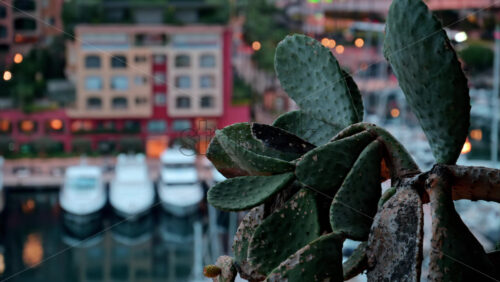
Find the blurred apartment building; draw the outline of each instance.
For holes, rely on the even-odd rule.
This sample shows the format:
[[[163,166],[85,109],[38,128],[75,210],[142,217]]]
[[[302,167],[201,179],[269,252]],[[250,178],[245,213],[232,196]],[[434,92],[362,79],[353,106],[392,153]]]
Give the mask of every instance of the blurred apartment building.
[[[25,54],[37,44],[46,44],[53,36],[61,34],[63,32],[61,19],[63,0],[2,0],[0,3],[0,67],[4,67],[12,62],[12,58],[15,53]]]
[[[82,133],[100,128],[123,130],[138,128],[151,154],[155,147],[163,148],[168,142],[167,138],[171,139],[188,135],[194,132],[198,134],[212,134],[215,129],[235,122],[248,120],[248,109],[244,107],[232,107],[231,30],[222,26],[114,25],[90,26],[86,25],[75,28],[76,39],[67,46],[67,77],[76,83],[76,101],[74,107],[67,111],[72,122],[71,131]],[[87,134],[93,143],[107,142],[120,136]]]
[[[89,147],[94,151],[116,151],[133,143],[143,149],[151,156],[156,156],[177,138],[187,139],[201,151],[205,150],[215,129],[237,122],[249,121],[249,106],[232,106],[233,81],[232,60],[232,30],[223,24],[193,24],[188,22],[181,25],[165,24],[164,14],[160,18],[154,10],[169,11],[165,7],[173,8],[182,15],[191,15],[193,20],[203,15],[203,11],[213,6],[199,3],[213,1],[174,1],[179,5],[165,6],[166,1],[97,1],[99,10],[111,7],[122,7],[120,14],[129,16],[132,11],[137,14],[131,22],[140,22],[135,24],[126,23],[117,15],[98,24],[75,24],[74,29],[74,39],[66,42],[66,66],[65,71],[67,79],[75,85],[75,100],[65,108],[53,111],[28,114],[15,110],[1,110],[0,115],[0,132],[10,134],[15,151],[19,151],[41,138],[50,139],[57,142],[66,152],[77,151],[81,147]],[[73,1],[68,1],[83,6],[93,1]],[[143,21],[148,17],[153,23]],[[161,2],[163,9],[156,4]]]

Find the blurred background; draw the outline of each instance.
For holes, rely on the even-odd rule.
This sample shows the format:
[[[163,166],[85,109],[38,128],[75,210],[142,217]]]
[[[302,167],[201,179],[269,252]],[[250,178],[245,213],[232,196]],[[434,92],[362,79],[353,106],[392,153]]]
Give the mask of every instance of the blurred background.
[[[383,57],[384,22],[391,0],[11,0],[0,0],[0,166],[0,281],[206,281],[202,274],[203,265],[213,263],[220,254],[231,254],[232,238],[243,214],[218,212],[206,203],[205,194],[209,187],[224,179],[203,155],[215,130],[237,122],[270,123],[281,114],[298,108],[282,90],[274,72],[274,48],[287,34],[302,33],[315,38],[335,55],[344,69],[352,74],[362,92],[365,109],[365,120],[385,127],[405,145],[424,171],[435,162],[425,137],[407,104],[390,67]],[[478,165],[498,168],[499,137],[500,41],[500,0],[426,0],[427,5],[442,22],[468,76],[472,109],[470,131],[458,163],[464,165]],[[463,219],[487,250],[495,249],[500,241],[500,208],[492,203],[461,200],[455,203]],[[344,247],[344,256],[348,257],[358,243],[349,241]],[[362,275],[353,280],[365,281]],[[430,248],[427,240],[423,250]],[[426,219],[426,231],[431,223]]]

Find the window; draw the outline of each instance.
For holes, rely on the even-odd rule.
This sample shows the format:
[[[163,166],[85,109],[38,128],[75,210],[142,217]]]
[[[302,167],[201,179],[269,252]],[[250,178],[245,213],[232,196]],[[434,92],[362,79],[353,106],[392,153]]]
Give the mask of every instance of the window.
[[[146,85],[147,83],[147,77],[145,76],[135,76],[134,79],[134,84],[136,85],[143,86],[141,85]]]
[[[103,85],[102,80],[102,78],[98,76],[89,76],[85,78],[85,89],[88,90],[92,91],[101,90]]]
[[[31,31],[36,30],[37,26],[36,22],[34,19],[28,18],[18,18],[14,20],[14,28],[15,30],[26,31]]]
[[[101,99],[96,97],[92,97],[87,99],[87,109],[100,109],[102,107],[102,103]]]
[[[200,88],[213,88],[215,85],[215,81],[214,76],[210,75],[204,75],[200,77]]]
[[[164,85],[166,82],[166,74],[164,73],[155,73],[154,76],[154,83],[157,85]]]
[[[126,68],[127,66],[127,60],[125,56],[121,55],[116,55],[118,56],[112,56],[111,61],[111,67],[114,68]]]
[[[164,55],[163,55],[158,54],[154,55],[153,59],[155,64],[162,64],[166,62],[166,56]]]
[[[36,7],[35,1],[33,0],[15,0],[13,4],[14,8],[22,11],[34,11]]]
[[[173,130],[176,131],[182,131],[191,129],[191,122],[188,120],[177,120],[173,121]]]
[[[164,106],[166,103],[166,95],[162,93],[155,93],[154,97],[154,101],[155,105],[160,106]]]
[[[112,99],[112,108],[115,109],[126,109],[128,107],[128,103],[126,98],[124,97],[116,97]]]
[[[128,78],[125,76],[112,76],[111,79],[111,89],[116,90],[128,90],[129,85],[128,84]]]
[[[87,55],[85,59],[85,67],[88,68],[100,68],[101,66],[101,60],[99,56],[95,55]]]
[[[165,121],[163,120],[152,120],[148,122],[147,127],[148,132],[153,133],[165,133],[167,128],[167,125]]]
[[[0,19],[2,19],[6,17],[7,16],[7,12],[6,7],[2,6],[0,6]]]
[[[186,89],[191,87],[191,79],[189,76],[185,75],[181,75],[181,76],[176,77],[175,82],[175,87],[182,89]]]
[[[190,62],[190,57],[187,55],[177,55],[175,58],[175,66],[178,67],[189,67],[191,63]]]
[[[209,67],[215,67],[215,56],[210,54],[205,54],[200,57],[200,67],[208,68]]]
[[[131,120],[127,120],[126,122],[125,120],[123,127],[123,131],[129,133],[139,133],[141,128],[140,123],[139,121]]]
[[[190,98],[185,96],[181,96],[176,98],[176,107],[179,108],[185,109],[186,108],[190,108]]]
[[[135,63],[143,63],[147,62],[147,57],[144,55],[138,55],[136,56],[135,57]]]
[[[201,98],[200,103],[200,107],[203,108],[210,108],[214,107],[214,98],[211,96],[207,95],[202,97]]]
[[[6,38],[7,36],[7,29],[4,25],[0,25],[0,38]]]
[[[146,105],[148,101],[148,98],[146,97],[136,97],[135,100],[136,105]]]

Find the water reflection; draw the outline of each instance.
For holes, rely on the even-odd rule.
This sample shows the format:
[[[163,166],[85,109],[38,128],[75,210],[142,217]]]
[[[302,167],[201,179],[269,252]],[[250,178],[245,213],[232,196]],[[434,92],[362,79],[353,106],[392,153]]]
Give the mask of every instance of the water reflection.
[[[180,218],[167,214],[159,207],[152,210],[149,214],[131,221],[125,221],[115,215],[108,206],[99,217],[89,218],[76,218],[62,212],[58,203],[58,192],[55,190],[39,192],[9,192],[6,196],[6,206],[1,216],[0,251],[0,281],[68,281],[199,281],[203,262],[210,259],[204,251],[206,244],[202,240],[207,238],[203,231],[209,229],[202,224],[203,218],[199,215],[184,218]]]

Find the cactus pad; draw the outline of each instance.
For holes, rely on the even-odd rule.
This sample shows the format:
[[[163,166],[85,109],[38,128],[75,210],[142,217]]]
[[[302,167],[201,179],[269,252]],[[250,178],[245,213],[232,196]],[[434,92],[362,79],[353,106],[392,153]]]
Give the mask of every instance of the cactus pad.
[[[384,47],[384,55],[391,65],[397,77],[410,106],[416,114],[429,141],[434,155],[438,163],[445,164],[454,164],[459,156],[468,132],[470,113],[470,101],[468,90],[467,80],[462,70],[456,54],[441,24],[429,11],[426,5],[420,0],[399,0],[393,2],[389,11],[386,24],[386,33]]]
[[[342,236],[331,232],[330,234],[324,235],[310,243],[293,254],[284,261],[276,268],[272,272],[267,278],[268,282],[279,281],[297,282],[308,281],[326,281],[339,282],[343,281],[342,264],[342,246],[343,240]]]
[[[437,175],[431,175],[427,183],[432,183],[428,191],[433,215],[432,228],[433,237],[431,241],[431,249],[429,269],[429,281],[491,281],[500,278],[493,265],[489,259],[482,246],[463,222],[455,209],[452,197],[451,185],[445,179],[445,177],[433,177]]]
[[[262,155],[271,151],[263,149],[260,145],[265,146],[254,139],[245,139],[249,137],[234,135],[227,135],[225,131],[229,127],[217,132],[215,137],[223,149],[225,154],[227,154],[237,168],[239,170],[244,171],[250,175],[268,175],[282,173],[293,170],[293,165],[286,161],[278,158]],[[218,170],[223,171],[223,168],[218,167],[216,162],[215,164]],[[206,155],[210,158],[211,154]],[[263,154],[255,153],[257,152],[261,152]]]
[[[342,76],[343,76],[348,88],[354,105],[358,116],[358,122],[362,122],[364,114],[364,109],[361,92],[360,91],[357,85],[354,80],[349,73],[343,70],[342,71]]]
[[[288,36],[278,44],[275,56],[275,67],[277,75],[283,87],[289,96],[300,106],[301,110],[317,119],[327,122],[333,122],[344,127],[357,122],[360,122],[362,117],[358,116],[357,109],[338,63],[330,50],[321,45],[317,40],[303,35]]]
[[[302,111],[298,110],[283,114],[274,121],[273,126],[281,128],[302,138],[318,146],[325,144],[336,134],[343,128],[341,125],[332,123],[317,119]]]
[[[288,132],[280,128],[268,125],[256,123],[252,123],[252,134],[260,141],[269,148],[275,149],[288,155],[292,158],[295,159],[300,157],[309,151],[315,148],[316,146],[308,142],[303,140],[295,135]]]
[[[311,151],[302,157],[298,163],[295,173],[299,181],[308,186],[326,193],[330,195],[334,195],[361,152],[375,137],[365,131],[346,138],[326,144]]]
[[[268,216],[257,228],[250,242],[248,254],[248,259],[252,265],[266,274],[270,272],[289,256],[319,236],[319,229],[318,216],[313,192],[306,189],[302,189],[293,196],[290,200],[286,202],[284,207]]]
[[[380,166],[382,157],[381,146],[378,141],[374,141],[364,149],[346,177],[341,187],[335,196],[332,203],[330,211],[330,221],[333,230],[351,239],[361,241],[367,240],[373,218],[377,211],[377,203],[381,195],[380,178]]]
[[[367,242],[362,242],[353,252],[349,257],[343,264],[343,272],[344,280],[348,280],[354,277],[359,274],[363,271],[368,267],[366,252]]]
[[[234,239],[232,248],[235,255],[236,264],[241,277],[248,280],[252,281],[256,280],[260,281],[265,279],[265,275],[262,274],[249,263],[248,258],[248,249],[249,243],[258,225],[260,225],[263,220],[264,216],[264,206],[262,205],[251,209],[245,216],[241,222],[236,232]]]
[[[207,199],[210,204],[219,209],[229,211],[237,211],[246,210],[259,205],[265,201],[265,200],[285,187],[294,180],[294,173],[287,173],[270,176],[245,176],[228,179],[217,184],[208,191]]]

